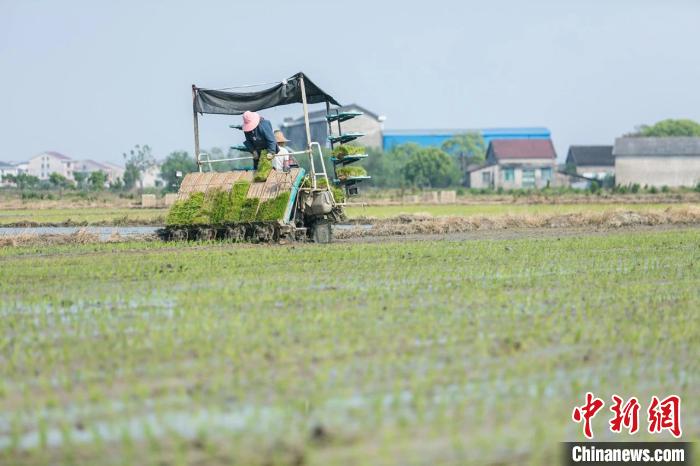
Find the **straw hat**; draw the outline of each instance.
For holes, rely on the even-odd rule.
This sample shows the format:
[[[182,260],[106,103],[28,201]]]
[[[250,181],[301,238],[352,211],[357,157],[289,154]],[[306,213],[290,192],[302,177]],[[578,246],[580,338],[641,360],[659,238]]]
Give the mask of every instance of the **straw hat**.
[[[281,130],[275,130],[274,133],[275,139],[277,143],[284,143],[291,142],[287,139],[286,138]]]
[[[249,111],[243,112],[243,124],[242,128],[244,132],[248,132],[254,130],[259,124],[261,118],[259,114]]]

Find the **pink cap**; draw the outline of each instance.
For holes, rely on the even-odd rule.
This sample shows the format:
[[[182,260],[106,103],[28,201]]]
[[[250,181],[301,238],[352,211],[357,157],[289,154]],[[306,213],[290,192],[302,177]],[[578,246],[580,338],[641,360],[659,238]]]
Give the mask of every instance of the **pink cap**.
[[[246,132],[252,131],[254,129],[258,126],[261,118],[259,114],[249,111],[243,112],[243,131]]]

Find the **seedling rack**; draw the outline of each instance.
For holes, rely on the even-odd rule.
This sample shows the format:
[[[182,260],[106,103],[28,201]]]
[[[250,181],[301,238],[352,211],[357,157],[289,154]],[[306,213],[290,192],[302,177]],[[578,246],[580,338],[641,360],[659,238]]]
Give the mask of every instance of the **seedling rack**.
[[[354,111],[343,111],[339,109],[331,109],[327,101],[326,106],[326,118],[328,126],[329,141],[332,150],[338,145],[343,145],[364,136],[364,133],[358,132],[343,132],[341,123],[362,115],[364,112]],[[350,164],[367,158],[369,154],[349,154],[340,159],[334,156],[331,159],[333,166],[333,184],[342,186],[345,190],[346,198],[350,196],[358,194],[357,184],[372,178],[369,176],[357,176],[347,177],[342,180],[338,178],[337,171],[338,167]],[[337,124],[337,135],[333,135],[333,123]]]

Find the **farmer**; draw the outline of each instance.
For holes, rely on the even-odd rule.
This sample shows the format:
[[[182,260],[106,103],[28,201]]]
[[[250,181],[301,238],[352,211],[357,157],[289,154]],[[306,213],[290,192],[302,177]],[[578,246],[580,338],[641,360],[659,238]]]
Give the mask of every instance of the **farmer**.
[[[275,130],[274,133],[275,139],[278,145],[278,151],[276,156],[272,160],[272,164],[274,169],[278,171],[288,171],[290,164],[290,151],[286,144],[290,141],[286,138],[281,130]]]
[[[243,115],[243,124],[242,128],[245,135],[245,140],[244,145],[253,155],[253,167],[257,171],[260,155],[263,150],[267,150],[269,154],[273,155],[277,153],[278,149],[278,145],[275,139],[270,121],[263,118],[256,112],[246,111]]]

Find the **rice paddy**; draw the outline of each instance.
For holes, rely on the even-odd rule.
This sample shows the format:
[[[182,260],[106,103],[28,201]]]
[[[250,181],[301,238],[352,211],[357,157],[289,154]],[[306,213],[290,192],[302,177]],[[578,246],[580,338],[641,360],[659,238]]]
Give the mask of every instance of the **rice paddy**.
[[[242,464],[329,465],[484,464],[552,464],[558,461],[559,442],[581,439],[580,426],[571,422],[571,411],[588,390],[608,400],[613,393],[644,400],[673,393],[682,396],[684,440],[698,440],[700,423],[700,229],[665,230],[540,239],[460,241],[411,241],[358,244],[263,246],[229,244],[136,242],[0,248],[0,464]],[[630,440],[608,431],[605,416],[594,419],[596,440]]]

